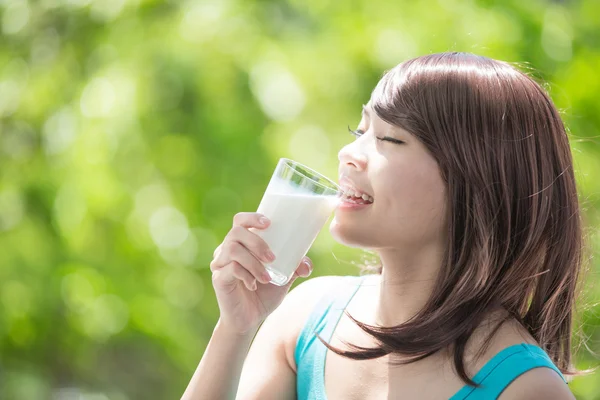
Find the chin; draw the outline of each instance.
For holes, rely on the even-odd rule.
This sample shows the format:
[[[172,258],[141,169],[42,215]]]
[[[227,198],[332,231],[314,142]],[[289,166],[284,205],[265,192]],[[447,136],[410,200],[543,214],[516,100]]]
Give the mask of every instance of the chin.
[[[354,226],[356,227],[340,224],[335,217],[331,223],[329,227],[329,231],[335,241],[348,247],[355,248],[363,248],[363,249],[371,247],[366,241],[366,232],[358,227]]]

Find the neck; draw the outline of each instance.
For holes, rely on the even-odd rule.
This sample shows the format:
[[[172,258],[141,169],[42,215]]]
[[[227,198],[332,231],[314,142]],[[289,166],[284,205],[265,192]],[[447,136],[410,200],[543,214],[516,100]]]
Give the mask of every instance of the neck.
[[[378,251],[383,267],[381,276],[367,290],[372,293],[367,295],[375,301],[374,323],[386,327],[395,326],[405,322],[411,318],[422,309],[431,295],[441,266],[443,255],[439,248],[431,246],[417,250],[403,251],[396,249],[383,249]]]

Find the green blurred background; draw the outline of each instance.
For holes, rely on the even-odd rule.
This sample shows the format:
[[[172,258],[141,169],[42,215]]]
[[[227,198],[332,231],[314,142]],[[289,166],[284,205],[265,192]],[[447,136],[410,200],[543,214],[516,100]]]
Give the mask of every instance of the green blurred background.
[[[255,211],[278,158],[288,156],[336,178],[338,149],[352,140],[345,127],[358,125],[360,111],[383,72],[407,58],[440,51],[467,51],[524,65],[546,83],[569,128],[591,256],[600,252],[600,145],[600,77],[600,4],[596,1],[479,1],[297,0],[281,1],[217,0],[195,1],[109,0],[0,0],[1,21],[0,54],[0,399],[178,399],[201,357],[218,316],[209,267],[213,252],[231,226],[232,215],[240,211]],[[335,243],[325,228],[309,253],[315,263],[315,275],[358,274],[357,266],[371,256]],[[600,265],[591,260],[576,331],[586,337],[589,350],[600,351],[600,289],[595,283]],[[600,399],[600,372],[573,380],[571,386],[578,399]],[[579,369],[599,364],[583,344],[575,355]]]

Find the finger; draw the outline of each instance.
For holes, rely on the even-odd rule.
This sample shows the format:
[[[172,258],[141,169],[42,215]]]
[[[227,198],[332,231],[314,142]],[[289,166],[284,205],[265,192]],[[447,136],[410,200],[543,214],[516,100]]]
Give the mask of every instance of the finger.
[[[228,241],[224,243],[223,249],[217,259],[211,263],[211,270],[221,268],[233,261],[235,261],[248,271],[261,283],[268,283],[271,279],[263,264],[244,246],[240,243],[236,241]]]
[[[233,270],[232,272],[235,277],[243,282],[247,289],[254,292],[257,288],[257,284],[256,280],[249,271],[237,262],[232,262]]]
[[[295,272],[301,277],[308,277],[312,272],[313,268],[312,261],[307,257],[305,257],[299,265]]]
[[[213,256],[213,260],[210,265],[211,272],[224,267],[232,261],[231,252],[239,250],[236,248],[244,245],[234,240],[233,241],[227,238],[218,247],[215,251]]]
[[[223,244],[222,242],[215,250],[213,253],[213,258],[217,258],[221,251]]]
[[[246,248],[258,259],[267,264],[272,262],[275,260],[275,256],[263,238],[243,227],[239,226],[236,226],[231,229],[226,238],[226,239],[236,241],[242,244]]]
[[[240,281],[244,284],[247,289],[252,291],[256,290],[256,282],[253,276],[244,268],[238,263],[234,261],[232,261],[222,268],[212,274],[214,275],[219,274],[219,278],[221,283],[226,284],[236,283],[234,282]]]
[[[235,215],[233,219],[233,226],[241,226],[247,228],[253,228],[264,229],[270,225],[270,221],[267,217],[263,215],[258,213],[248,212],[240,212]]]

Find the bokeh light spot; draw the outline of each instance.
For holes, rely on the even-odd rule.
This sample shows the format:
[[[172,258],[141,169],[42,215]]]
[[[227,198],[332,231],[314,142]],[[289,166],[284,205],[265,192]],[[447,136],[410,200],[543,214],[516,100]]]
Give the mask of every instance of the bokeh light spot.
[[[573,52],[572,45],[573,35],[571,25],[566,16],[567,14],[562,8],[552,7],[547,10],[545,15],[541,39],[542,48],[549,57],[557,61],[568,61],[572,58]]]
[[[90,14],[91,18],[97,21],[104,22],[109,22],[117,18],[122,11],[126,3],[126,0],[97,0],[93,2],[90,8]]]
[[[304,126],[293,134],[289,143],[289,150],[292,158],[299,161],[302,160],[313,168],[319,170],[325,167],[330,156],[330,142],[325,132],[319,126]]]
[[[155,244],[160,248],[175,248],[181,245],[187,238],[189,234],[188,222],[185,216],[178,210],[171,206],[166,206],[160,208],[153,213],[149,221],[149,227],[151,236]]]
[[[382,67],[387,68],[395,65],[404,60],[417,56],[419,50],[416,42],[410,34],[394,29],[384,29],[378,34],[374,48],[374,57]]]
[[[85,266],[74,265],[66,267],[73,272],[68,273],[62,278],[61,285],[61,292],[63,300],[70,310],[75,313],[82,313],[91,306],[98,296],[104,293],[106,286],[105,278],[95,270]]]
[[[30,16],[30,9],[27,1],[15,1],[8,4],[8,5],[4,10],[2,17],[2,33],[9,35],[18,33],[28,24]]]
[[[33,41],[31,49],[31,62],[35,65],[41,65],[48,64],[55,60],[58,55],[60,48],[60,37],[55,28],[48,28],[40,33]]]
[[[21,86],[14,80],[8,80],[0,81],[0,117],[4,116],[8,116],[14,113],[18,109],[20,100],[21,92]]]
[[[179,33],[184,40],[194,43],[200,43],[211,39],[222,27],[219,23],[228,8],[228,1],[223,0],[213,1],[193,2],[188,2],[189,6],[185,7],[184,14],[179,27]]]
[[[109,115],[113,109],[116,95],[114,86],[107,78],[97,77],[87,84],[84,89],[81,97],[80,104],[81,110],[84,116],[89,117],[105,117]]]
[[[111,336],[120,333],[125,327],[129,319],[129,313],[127,305],[119,296],[112,294],[106,294],[98,297],[92,302],[82,315],[83,328],[88,335],[96,340],[103,341]]]
[[[255,66],[251,72],[251,86],[253,94],[258,100],[263,111],[269,118],[279,121],[285,121],[290,120],[298,116],[303,109],[306,101],[304,92],[300,84],[294,75],[289,71],[277,63],[271,62],[262,62]]]
[[[25,208],[24,200],[20,192],[15,189],[10,188],[0,191],[0,232],[10,230],[19,224],[24,216]]]
[[[63,152],[71,145],[75,138],[77,129],[77,121],[75,115],[69,107],[62,107],[48,118],[44,124],[43,129],[43,143],[46,153],[51,155]]]
[[[198,242],[192,230],[190,231],[186,239],[178,246],[174,248],[170,248],[160,247],[159,250],[161,256],[168,264],[180,266],[190,266],[194,264],[198,255]]]

